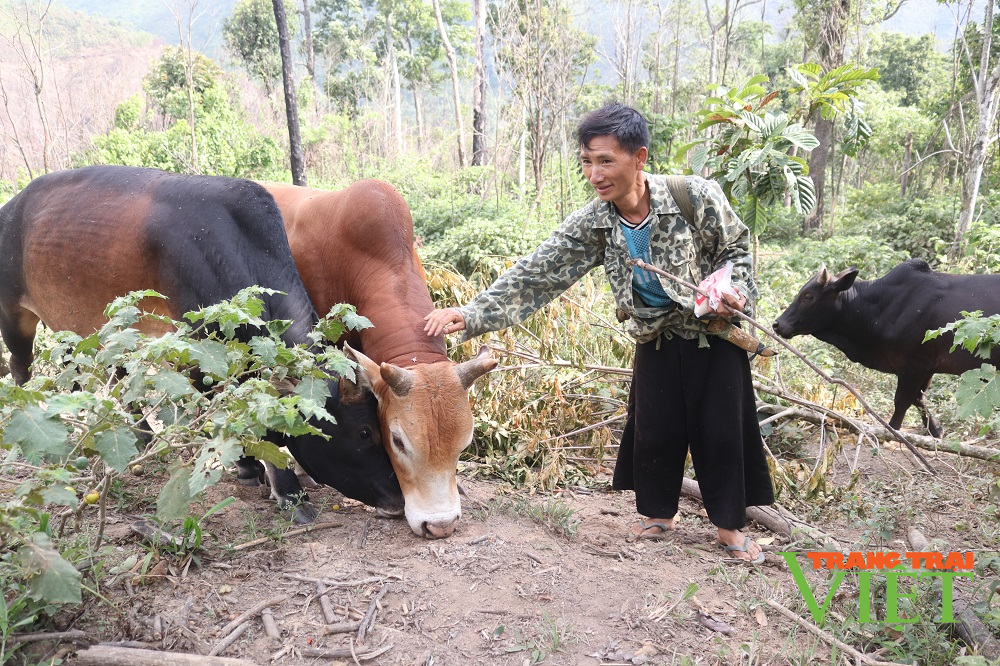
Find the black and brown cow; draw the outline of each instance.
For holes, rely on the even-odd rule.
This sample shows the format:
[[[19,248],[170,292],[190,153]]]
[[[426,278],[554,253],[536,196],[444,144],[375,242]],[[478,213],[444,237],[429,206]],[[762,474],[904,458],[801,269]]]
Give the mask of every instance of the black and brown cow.
[[[263,295],[265,319],[285,319],[294,322],[283,335],[287,343],[306,343],[317,316],[297,271],[274,199],[261,187],[249,181],[216,177],[185,176],[149,169],[103,166],[56,172],[36,179],[0,209],[0,332],[11,356],[10,367],[16,383],[29,379],[34,335],[39,321],[54,329],[89,335],[105,323],[105,304],[131,291],[153,289],[168,297],[143,302],[144,309],[178,319],[186,312],[229,299],[245,287],[257,285],[283,293]],[[403,495],[381,441],[375,397],[344,379],[328,382],[332,396],[325,407],[338,423],[315,422],[330,440],[318,436],[274,437],[275,442],[286,445],[305,470],[318,481],[333,486],[346,495],[393,514],[402,513]],[[302,492],[291,470],[280,472],[280,489],[271,488],[280,501]],[[162,334],[164,323],[148,318],[137,326],[148,334]]]
[[[451,536],[460,519],[461,509],[456,473],[459,454],[472,442],[474,422],[468,391],[475,380],[496,367],[484,346],[477,357],[459,364],[448,359],[444,337],[429,338],[423,331],[424,318],[433,308],[424,271],[414,248],[414,232],[410,210],[400,194],[388,183],[367,179],[340,191],[326,191],[275,183],[263,184],[274,197],[282,213],[293,255],[316,310],[327,312],[334,303],[350,302],[375,325],[349,336],[347,354],[354,355],[361,367],[360,376],[369,383],[377,396],[384,439],[405,496],[405,516],[414,533],[431,539]]]
[[[774,322],[774,332],[786,338],[809,334],[840,349],[849,359],[872,369],[897,375],[898,379],[890,425],[898,429],[908,408],[913,404],[920,410],[924,424],[935,437],[941,436],[941,428],[924,406],[924,393],[935,373],[959,374],[982,365],[983,360],[962,349],[950,352],[954,337],[950,334],[923,343],[925,333],[962,318],[961,312],[983,311],[986,315],[1000,314],[1000,275],[958,275],[932,271],[926,261],[914,259],[898,265],[882,278],[873,281],[857,280],[858,270],[852,267],[833,276],[824,268],[806,283],[792,303]],[[991,363],[1000,364],[999,348],[993,351]]]

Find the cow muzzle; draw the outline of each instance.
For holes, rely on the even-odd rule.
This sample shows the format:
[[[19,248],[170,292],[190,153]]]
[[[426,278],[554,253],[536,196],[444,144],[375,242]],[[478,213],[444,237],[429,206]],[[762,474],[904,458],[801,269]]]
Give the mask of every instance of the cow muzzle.
[[[452,535],[459,521],[459,517],[457,516],[448,520],[424,521],[421,526],[423,538],[434,539],[446,538]]]

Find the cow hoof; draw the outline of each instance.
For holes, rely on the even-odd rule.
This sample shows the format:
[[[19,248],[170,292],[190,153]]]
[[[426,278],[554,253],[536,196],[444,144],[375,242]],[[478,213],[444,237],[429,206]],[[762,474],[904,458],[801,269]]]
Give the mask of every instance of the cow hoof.
[[[243,478],[238,477],[237,481],[239,485],[250,487],[256,487],[262,485],[261,481],[259,477]]]
[[[318,515],[318,512],[314,506],[308,502],[303,502],[293,508],[291,517],[293,522],[296,524],[309,524],[313,522]]]

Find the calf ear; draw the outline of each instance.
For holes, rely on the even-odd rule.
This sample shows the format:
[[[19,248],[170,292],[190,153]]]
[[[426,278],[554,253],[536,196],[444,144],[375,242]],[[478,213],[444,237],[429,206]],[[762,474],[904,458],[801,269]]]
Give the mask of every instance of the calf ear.
[[[827,288],[840,292],[846,291],[852,287],[859,273],[859,269],[853,266],[842,271],[834,276]]]

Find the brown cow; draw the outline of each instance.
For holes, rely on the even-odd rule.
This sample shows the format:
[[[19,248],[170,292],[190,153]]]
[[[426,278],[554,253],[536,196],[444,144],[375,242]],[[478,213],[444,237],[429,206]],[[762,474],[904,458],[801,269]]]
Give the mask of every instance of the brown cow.
[[[405,514],[412,531],[427,538],[443,538],[453,533],[461,514],[456,475],[458,456],[471,442],[474,422],[467,392],[472,383],[497,365],[484,346],[476,358],[458,365],[447,358],[444,337],[430,338],[423,332],[424,318],[433,308],[423,269],[415,251],[412,219],[408,206],[396,190],[383,181],[360,181],[341,191],[332,192],[275,183],[264,183],[282,212],[290,246],[304,284],[318,312],[325,313],[336,303],[350,303],[375,326],[349,336],[346,342],[365,353],[346,348],[358,361],[363,379],[370,384],[378,399],[382,434],[405,498]]]

